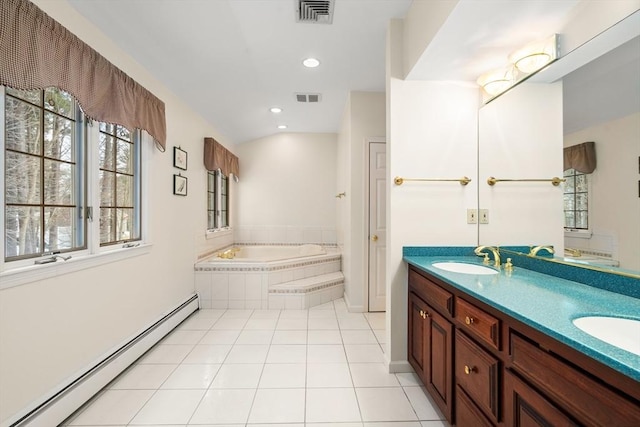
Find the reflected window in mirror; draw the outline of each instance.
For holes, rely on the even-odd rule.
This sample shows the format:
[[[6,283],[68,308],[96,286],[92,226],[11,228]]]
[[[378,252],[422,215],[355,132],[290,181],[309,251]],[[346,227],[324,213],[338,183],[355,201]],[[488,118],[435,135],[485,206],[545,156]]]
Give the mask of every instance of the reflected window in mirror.
[[[570,230],[589,230],[589,174],[582,173],[572,168],[564,171],[565,184],[564,189],[564,207],[565,229]]]

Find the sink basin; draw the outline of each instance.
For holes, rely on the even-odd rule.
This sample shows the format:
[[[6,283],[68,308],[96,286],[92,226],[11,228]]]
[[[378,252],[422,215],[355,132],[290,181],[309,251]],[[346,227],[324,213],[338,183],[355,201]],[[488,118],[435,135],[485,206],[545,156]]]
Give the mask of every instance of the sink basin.
[[[469,274],[476,275],[489,275],[498,274],[498,271],[491,268],[479,265],[457,262],[436,262],[431,265],[435,267],[444,270],[457,273]]]
[[[572,321],[574,325],[586,333],[594,337],[612,345],[640,356],[640,319],[630,319],[614,317],[598,316],[587,316],[578,318]]]

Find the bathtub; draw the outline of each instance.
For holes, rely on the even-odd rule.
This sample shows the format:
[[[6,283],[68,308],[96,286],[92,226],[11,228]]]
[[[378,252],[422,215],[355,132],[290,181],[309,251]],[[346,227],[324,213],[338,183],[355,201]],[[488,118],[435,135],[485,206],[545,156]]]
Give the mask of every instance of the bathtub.
[[[292,246],[280,245],[233,245],[216,252],[194,264],[195,274],[195,288],[200,300],[201,308],[224,309],[228,308],[251,309],[305,309],[343,297],[344,287],[344,277],[341,270],[341,253],[334,247],[325,247],[313,244]],[[216,255],[232,248],[238,249],[233,259],[220,258]]]
[[[237,246],[238,250],[233,259],[223,259],[224,261],[247,262],[267,262],[285,260],[291,260],[306,257],[326,254],[325,250],[322,246],[313,244],[306,244],[297,246]],[[211,258],[217,258],[216,254]]]

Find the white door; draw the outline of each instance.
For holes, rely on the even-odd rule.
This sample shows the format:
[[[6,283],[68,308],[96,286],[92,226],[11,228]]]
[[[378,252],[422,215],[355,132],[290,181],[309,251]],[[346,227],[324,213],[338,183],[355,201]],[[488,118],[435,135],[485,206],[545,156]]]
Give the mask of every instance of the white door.
[[[369,265],[368,274],[368,311],[385,311],[386,303],[386,285],[385,281],[386,271],[386,144],[381,142],[370,142],[369,147],[369,241],[368,261]]]

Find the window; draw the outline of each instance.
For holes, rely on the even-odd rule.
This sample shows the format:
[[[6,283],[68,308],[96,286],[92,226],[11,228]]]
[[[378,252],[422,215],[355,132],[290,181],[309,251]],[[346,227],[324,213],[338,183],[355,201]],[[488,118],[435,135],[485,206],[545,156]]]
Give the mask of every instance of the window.
[[[207,204],[208,230],[217,230],[229,227],[229,190],[228,177],[224,176],[220,171],[209,171],[207,183]]]
[[[119,125],[100,123],[99,128],[99,178],[100,200],[100,245],[107,245],[126,242],[140,239],[140,212],[139,208],[140,188],[140,154],[139,131],[131,132]]]
[[[101,247],[111,250],[117,245],[142,240],[141,213],[141,132],[136,130],[132,132],[119,125],[100,123],[91,127],[73,97],[64,91],[54,88],[30,91],[20,91],[0,86],[0,126],[0,148],[0,163],[4,163],[4,191],[0,197],[3,208],[1,218],[5,238],[4,257],[0,259],[0,271],[10,263],[12,268],[33,264],[33,259],[53,253],[78,252],[89,255],[99,253]]]
[[[69,94],[54,88],[31,91],[18,91],[7,88],[4,97],[4,164],[4,196],[5,260],[9,261],[40,256],[50,252],[65,252],[86,248],[86,221],[83,217],[82,208],[85,202],[85,169],[84,144],[85,136],[82,115],[75,101]]]
[[[579,172],[574,169],[567,169],[564,173],[564,177],[566,181],[564,189],[564,206],[565,228],[574,230],[588,230],[588,219],[589,175]]]

